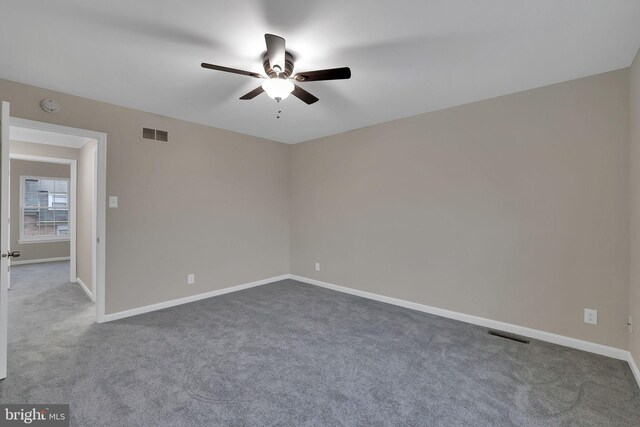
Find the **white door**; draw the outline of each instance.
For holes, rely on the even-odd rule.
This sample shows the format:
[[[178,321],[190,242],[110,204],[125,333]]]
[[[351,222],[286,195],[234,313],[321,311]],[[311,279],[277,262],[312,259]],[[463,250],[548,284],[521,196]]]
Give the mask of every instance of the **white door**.
[[[9,272],[9,157],[9,120],[10,114],[9,107],[9,103],[2,101],[0,108],[0,181],[1,188],[0,201],[0,252],[1,256],[0,269],[0,379],[6,378],[7,374],[7,323]]]
[[[7,178],[7,186],[6,188],[10,190],[7,193],[8,195],[7,207],[6,210],[8,213],[8,225],[6,231],[7,239],[9,243],[9,248],[11,245],[11,214],[10,191],[11,186],[10,159],[7,173],[2,175],[2,176]],[[7,281],[7,289],[11,290],[11,268],[12,258],[8,258],[9,262]],[[3,229],[1,233],[4,234],[5,230]],[[3,171],[5,170],[3,165],[2,170]]]

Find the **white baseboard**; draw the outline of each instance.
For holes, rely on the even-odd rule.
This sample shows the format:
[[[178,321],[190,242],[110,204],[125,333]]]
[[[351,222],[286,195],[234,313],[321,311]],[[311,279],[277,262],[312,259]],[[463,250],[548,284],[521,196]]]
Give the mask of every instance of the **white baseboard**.
[[[42,263],[51,262],[62,261],[66,261],[70,260],[70,257],[55,257],[53,258],[47,258],[28,260],[11,260],[11,265],[20,265],[29,264]]]
[[[253,282],[243,284],[222,289],[162,302],[115,313],[107,314],[102,318],[100,323],[112,321],[141,314],[188,303],[225,294],[234,292],[262,285],[282,280],[289,279],[289,274],[273,277]]]
[[[628,362],[631,370],[634,376],[639,387],[640,387],[640,371],[637,365],[636,364],[634,359],[630,352],[629,353],[628,358]]]
[[[188,303],[271,283],[287,279],[291,279],[349,294],[427,313],[468,323],[521,335],[542,341],[577,349],[621,360],[627,361],[640,388],[640,372],[630,352],[625,350],[534,329],[466,314],[390,297],[345,287],[305,277],[290,274],[286,274],[257,281],[208,292],[163,302],[105,315],[99,323],[112,321]],[[91,293],[83,282],[78,278],[78,282],[93,301]]]
[[[95,303],[95,298],[93,294],[82,280],[78,277],[76,279],[76,283],[78,283],[80,285],[87,295],[91,300],[91,301]]]
[[[630,353],[625,350],[573,338],[503,322],[457,312],[408,301],[345,287],[313,279],[295,275],[290,275],[291,279],[310,284],[370,299],[395,305],[468,323],[516,334],[547,342],[577,349],[622,360],[629,361]]]

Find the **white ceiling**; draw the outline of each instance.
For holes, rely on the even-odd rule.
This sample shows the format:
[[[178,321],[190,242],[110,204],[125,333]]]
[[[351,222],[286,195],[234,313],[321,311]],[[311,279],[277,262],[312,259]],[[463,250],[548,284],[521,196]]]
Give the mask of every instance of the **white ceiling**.
[[[127,0],[95,1],[81,0],[0,0],[3,22],[0,28],[0,77],[94,99],[288,143],[294,143],[399,118],[629,66],[640,45],[640,0],[401,0],[385,1],[221,0],[215,1]],[[275,119],[276,103],[263,94],[251,101],[241,101],[237,98],[258,86],[260,80],[200,68],[201,61],[260,72],[266,31],[286,37],[288,49],[296,56],[296,71],[349,66],[352,71],[352,80],[304,83],[300,85],[321,99],[311,107],[291,96],[283,102],[283,118]]]

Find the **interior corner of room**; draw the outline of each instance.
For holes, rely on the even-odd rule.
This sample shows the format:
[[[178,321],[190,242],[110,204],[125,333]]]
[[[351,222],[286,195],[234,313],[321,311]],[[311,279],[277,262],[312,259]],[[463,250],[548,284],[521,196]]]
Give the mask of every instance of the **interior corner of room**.
[[[335,47],[313,50],[312,39],[291,27],[274,25],[278,15],[270,15],[256,36],[235,37],[233,43],[184,27],[169,32],[161,23],[121,31],[140,39],[168,38],[173,59],[188,58],[188,66],[171,65],[163,77],[183,77],[161,95],[168,83],[150,71],[102,75],[105,86],[55,80],[35,71],[22,81],[14,69],[0,73],[0,98],[4,109],[2,149],[9,140],[9,206],[0,206],[11,219],[7,257],[23,293],[0,285],[0,398],[81,402],[72,420],[90,423],[92,407],[115,424],[362,424],[407,425],[443,419],[444,425],[631,425],[640,418],[640,31],[621,13],[600,23],[605,6],[578,6],[566,12],[566,5],[549,6],[547,15],[513,4],[513,21],[485,29],[489,16],[478,7],[484,21],[464,18],[475,31],[435,33],[414,38],[395,32],[396,39],[366,43],[353,35]],[[37,339],[46,339],[34,325],[46,315],[7,314],[7,303],[29,308],[28,298],[55,296],[61,312],[47,308],[62,343],[44,357],[34,350]],[[36,381],[26,367],[49,358],[66,379],[37,366],[33,372],[46,376],[40,394],[24,384]],[[573,16],[581,7],[598,10],[566,28],[555,20],[555,6]],[[520,19],[530,27],[522,37],[539,34],[517,49],[507,41]],[[417,88],[392,87],[391,76],[414,79]],[[514,63],[549,48],[550,54],[519,68]],[[207,52],[216,52],[229,67],[208,63]],[[589,39],[598,61],[582,51],[582,39]],[[405,18],[421,29],[416,17],[387,17],[399,27]],[[615,4],[640,19],[640,6]],[[199,415],[184,413],[194,401],[202,405]],[[128,47],[131,57],[146,58],[137,46]],[[79,348],[100,349],[85,359]],[[18,339],[29,325],[36,335]],[[475,33],[480,51],[468,47]],[[574,53],[561,64],[550,60]]]
[[[112,254],[106,268],[111,279],[105,287],[106,321],[214,295],[226,289],[276,280],[289,275],[314,283],[326,283],[368,294],[467,316],[468,321],[496,321],[550,340],[566,337],[565,343],[624,359],[629,349],[628,317],[629,263],[628,194],[630,190],[629,148],[630,130],[629,91],[636,72],[628,68],[356,130],[300,144],[255,141],[253,137],[162,118],[162,126],[181,144],[147,145],[136,140],[137,124],[151,121],[148,114],[2,80],[3,93],[21,95],[11,103],[20,116],[39,118],[37,98],[54,95],[66,105],[71,124],[76,110],[93,110],[95,118],[84,127],[106,129],[98,117],[127,118],[128,125],[107,128],[114,171],[108,176],[111,192],[127,202],[109,210],[108,240],[128,257]],[[142,212],[164,200],[172,206],[154,212],[153,222],[169,224],[202,190],[191,182],[196,177],[207,180],[211,200],[225,199],[224,205],[189,211],[190,221],[157,233]],[[600,322],[596,327],[583,323],[583,308],[597,307]],[[208,223],[219,242],[235,242],[218,246],[200,232],[200,223]],[[190,270],[198,270],[195,286],[178,286]],[[11,143],[27,154],[39,144]],[[250,264],[237,262],[249,253],[259,254]],[[163,250],[166,241],[188,250]],[[502,179],[517,171],[518,180]],[[470,136],[465,140],[456,139],[460,131]],[[157,268],[163,265],[177,265],[182,268]],[[227,186],[233,175],[233,189]]]

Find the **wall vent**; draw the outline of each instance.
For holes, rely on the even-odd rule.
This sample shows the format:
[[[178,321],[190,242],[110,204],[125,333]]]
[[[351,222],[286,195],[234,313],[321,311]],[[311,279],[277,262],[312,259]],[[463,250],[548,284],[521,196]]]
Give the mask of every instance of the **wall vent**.
[[[528,338],[506,332],[493,330],[489,330],[488,333],[490,335],[499,337],[515,341],[526,344],[530,344],[530,340]]]
[[[168,132],[161,130],[144,127],[142,128],[141,139],[144,140],[164,142],[168,142]]]

